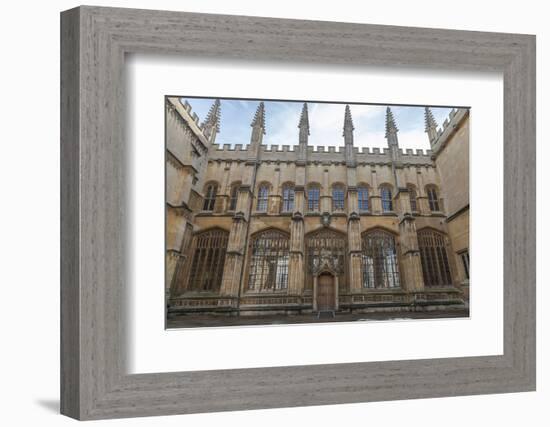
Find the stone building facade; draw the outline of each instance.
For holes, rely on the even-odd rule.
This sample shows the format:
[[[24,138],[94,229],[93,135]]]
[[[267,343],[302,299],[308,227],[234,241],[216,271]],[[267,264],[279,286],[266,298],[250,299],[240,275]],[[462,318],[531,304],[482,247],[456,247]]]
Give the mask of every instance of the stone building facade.
[[[346,105],[343,120],[343,147],[308,147],[309,130],[308,107],[304,104],[297,128],[296,146],[268,147],[262,143],[266,130],[264,104],[260,102],[251,123],[251,137],[248,145],[218,146],[215,141],[220,128],[221,103],[216,100],[202,124],[187,102],[174,97],[166,97],[166,293],[169,314],[201,313],[236,314],[285,314],[327,311],[417,311],[469,306],[469,109],[453,109],[440,130],[429,108],[425,108],[425,128],[432,150],[399,149],[398,129],[390,107],[386,113],[386,138],[388,147],[382,150],[355,147],[351,108]]]

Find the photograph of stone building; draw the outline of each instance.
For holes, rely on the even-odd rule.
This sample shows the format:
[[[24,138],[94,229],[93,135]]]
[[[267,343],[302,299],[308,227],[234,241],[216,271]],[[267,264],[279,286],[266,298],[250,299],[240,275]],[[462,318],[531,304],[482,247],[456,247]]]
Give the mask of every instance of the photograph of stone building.
[[[406,318],[469,317],[469,108],[459,108],[257,100],[212,99],[165,96],[166,142],[166,327],[185,327]],[[420,137],[427,149],[403,148],[405,133],[400,134],[401,123],[406,124],[412,147]],[[266,144],[270,133],[276,133],[280,145]],[[322,138],[315,125],[335,131]],[[368,118],[379,131],[371,132],[365,124]],[[270,118],[277,122],[269,127]]]

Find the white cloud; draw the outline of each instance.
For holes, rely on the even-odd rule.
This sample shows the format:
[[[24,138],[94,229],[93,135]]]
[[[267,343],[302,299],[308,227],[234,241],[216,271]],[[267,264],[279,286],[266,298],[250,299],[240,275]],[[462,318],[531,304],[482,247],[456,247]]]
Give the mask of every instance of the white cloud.
[[[344,142],[342,134],[344,121],[345,105],[341,104],[314,104],[311,109],[310,117],[310,131],[311,135],[309,141],[310,145],[319,146],[342,146]],[[355,129],[355,139],[362,128],[366,131],[373,120],[379,118],[383,119],[384,107],[379,106],[357,105],[351,105],[350,108]]]
[[[387,142],[385,138],[385,131],[378,131],[374,132],[365,130],[361,132],[357,132],[357,128],[354,137],[354,146],[359,147],[376,147],[383,148],[387,147]]]
[[[298,144],[298,138],[299,130],[298,132],[299,114],[296,114],[295,110],[288,108],[284,108],[283,111],[278,111],[277,114],[273,114],[267,117],[269,130],[264,138],[264,143],[270,145],[288,145],[292,146]]]
[[[309,110],[310,133],[309,146],[343,146],[344,142],[342,134],[344,121],[345,104],[308,104]],[[350,108],[355,129],[354,134],[354,146],[359,147],[375,147],[384,148],[388,146],[385,137],[385,106],[359,105],[351,105]],[[263,141],[270,145],[296,145],[298,141],[298,131],[299,114],[295,109],[285,108],[271,114],[268,118],[270,122],[270,130]],[[400,147],[404,149],[410,148],[415,149],[429,149],[429,143],[423,128],[423,122],[413,129],[398,133]]]
[[[409,148],[414,149],[423,149],[425,150],[430,149],[429,139],[423,128],[398,133],[399,143],[400,148],[405,149]]]

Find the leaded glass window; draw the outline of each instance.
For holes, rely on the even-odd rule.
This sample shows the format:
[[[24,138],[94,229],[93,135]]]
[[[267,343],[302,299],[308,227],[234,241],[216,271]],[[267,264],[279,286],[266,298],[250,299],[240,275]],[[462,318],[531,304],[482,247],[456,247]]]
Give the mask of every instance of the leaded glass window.
[[[358,195],[358,207],[360,212],[365,212],[369,210],[369,197],[368,188],[364,186],[360,186],[357,191]]]
[[[345,198],[345,194],[344,187],[340,185],[337,185],[333,187],[332,192],[332,207],[333,211],[342,211],[344,210]]]
[[[313,212],[318,212],[320,205],[319,207],[320,190],[319,186],[312,186],[308,188],[308,211]]]
[[[197,291],[207,291],[218,292],[221,285],[229,232],[219,229],[208,230],[195,236],[192,245],[192,249],[193,257],[191,265],[189,280],[190,289]]]
[[[380,189],[381,198],[382,206],[382,210],[385,212],[389,212],[393,211],[392,191],[390,187],[388,186],[382,186]]]
[[[363,234],[362,239],[362,283],[364,288],[396,288],[400,286],[400,281],[398,261],[394,236],[390,233],[383,230],[377,229]]]
[[[283,188],[283,206],[282,208],[283,212],[292,212],[294,208],[294,200],[295,196],[294,187],[290,185],[285,185]]]
[[[437,190],[435,187],[431,186],[426,189],[427,193],[430,210],[433,212],[437,212],[440,211],[439,201],[438,197]]]
[[[267,184],[263,184],[259,187],[258,194],[257,207],[257,211],[262,212],[266,212],[267,210],[268,202],[269,188]]]
[[[252,240],[248,287],[250,291],[282,290],[288,288],[289,241],[288,235],[278,230],[267,230],[256,235]]]
[[[410,206],[411,212],[417,212],[417,196],[415,187],[411,185],[412,186],[408,186],[409,198],[410,202]]]
[[[447,253],[445,240],[445,236],[441,233],[434,230],[427,229],[418,232],[418,238],[424,281],[425,286],[445,286],[452,285],[451,275]]]
[[[206,185],[203,207],[203,211],[213,211],[214,209],[217,192],[217,184],[213,183]]]
[[[235,211],[237,206],[239,188],[239,184],[234,184],[231,188],[229,203],[229,210],[231,211]]]

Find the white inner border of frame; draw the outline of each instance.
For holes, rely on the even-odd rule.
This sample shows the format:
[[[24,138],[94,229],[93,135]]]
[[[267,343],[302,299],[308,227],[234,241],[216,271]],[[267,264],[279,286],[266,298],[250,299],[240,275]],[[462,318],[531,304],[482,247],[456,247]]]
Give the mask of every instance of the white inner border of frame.
[[[146,373],[416,359],[503,354],[503,82],[501,74],[481,72],[448,72],[405,68],[294,66],[282,64],[238,61],[193,60],[150,55],[129,55],[126,60],[129,161],[129,200],[127,213],[130,226],[129,256],[128,357],[130,373]],[[470,172],[471,300],[470,318],[452,319],[402,320],[323,324],[228,327],[164,330],[164,95],[173,95],[277,99],[304,99],[333,101],[453,106],[471,106]]]

